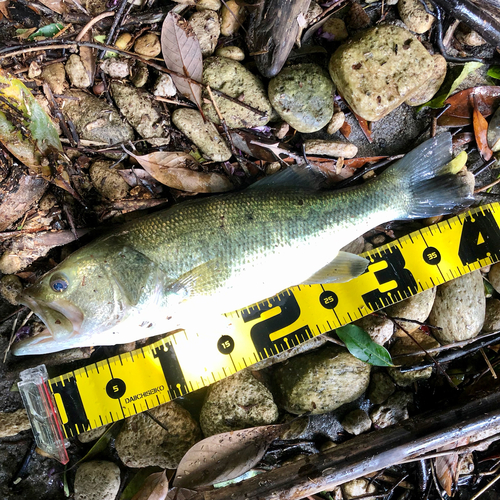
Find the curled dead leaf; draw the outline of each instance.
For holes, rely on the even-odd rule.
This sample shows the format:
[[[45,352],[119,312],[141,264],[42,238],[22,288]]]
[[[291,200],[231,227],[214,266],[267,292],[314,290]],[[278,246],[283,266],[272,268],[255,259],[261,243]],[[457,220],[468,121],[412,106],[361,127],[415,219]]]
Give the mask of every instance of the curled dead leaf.
[[[140,490],[133,496],[132,500],[165,500],[167,496],[169,484],[168,480],[166,476],[166,471],[164,471],[151,474],[146,479]]]
[[[487,138],[488,127],[488,123],[482,114],[479,109],[479,98],[474,94],[470,94],[468,98],[472,101],[473,113],[473,125],[474,133],[477,145],[480,153],[484,160],[489,161],[493,155],[493,151],[489,148]]]

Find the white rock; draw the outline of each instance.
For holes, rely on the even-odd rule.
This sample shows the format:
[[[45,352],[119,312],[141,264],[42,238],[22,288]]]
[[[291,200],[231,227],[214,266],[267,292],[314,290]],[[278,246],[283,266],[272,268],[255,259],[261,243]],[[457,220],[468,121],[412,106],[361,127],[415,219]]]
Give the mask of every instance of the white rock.
[[[345,498],[347,500],[361,496],[363,497],[363,500],[374,500],[375,497],[371,496],[364,496],[368,493],[374,493],[377,491],[374,484],[365,479],[356,479],[343,484],[341,488]]]
[[[88,72],[87,72],[79,55],[73,53],[66,62],[65,69],[69,79],[74,87],[81,88],[86,88],[91,85],[91,81]]]
[[[223,46],[216,50],[215,54],[218,56],[223,57],[237,61],[242,62],[245,58],[245,54],[243,50],[239,47],[235,46]]]
[[[106,461],[91,461],[86,462],[79,466],[75,476],[74,487],[74,496],[75,500],[115,500],[120,487],[120,469],[116,464]]]
[[[337,141],[315,139],[305,140],[305,150],[308,155],[322,155],[347,158],[352,158],[357,155],[358,148],[354,144]]]
[[[161,74],[156,81],[153,88],[153,95],[157,96],[166,97],[173,97],[177,94],[177,90],[170,75],[166,74]]]
[[[420,0],[399,0],[398,5],[399,15],[409,30],[419,34],[427,32],[431,27],[434,21],[434,17],[426,12],[426,11]],[[426,2],[428,7],[431,11],[434,10],[430,2]]]
[[[126,78],[130,75],[133,64],[133,60],[129,59],[121,58],[109,58],[104,60],[101,64],[101,68],[104,73],[108,75],[112,78],[121,79]]]
[[[204,57],[212,55],[217,45],[220,34],[220,23],[218,14],[212,10],[204,10],[202,11],[196,12],[190,17],[189,22],[199,41],[201,50]]]

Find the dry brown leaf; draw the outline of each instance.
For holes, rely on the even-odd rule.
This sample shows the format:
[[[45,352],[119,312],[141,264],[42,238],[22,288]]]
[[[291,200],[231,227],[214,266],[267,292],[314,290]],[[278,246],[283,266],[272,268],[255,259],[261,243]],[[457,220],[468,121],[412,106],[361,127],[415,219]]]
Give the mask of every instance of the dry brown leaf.
[[[179,487],[192,488],[211,485],[216,483],[233,479],[252,469],[261,459],[272,441],[276,439],[283,428],[283,425],[269,425],[229,432],[212,436],[197,443],[188,451],[179,464],[176,477],[173,484]]]
[[[448,496],[451,496],[456,489],[456,482],[458,479],[458,467],[459,453],[451,453],[448,455],[435,458],[435,467],[436,475],[441,486],[446,492]],[[454,449],[468,444],[470,440],[469,438],[460,438],[458,440],[436,450],[440,452]]]
[[[178,73],[184,74],[188,78],[198,82],[202,81],[203,64],[201,48],[197,37],[188,21],[175,13],[169,12],[162,26],[161,39],[162,52],[167,68]],[[186,79],[172,75],[172,78],[176,87],[180,93],[193,102],[201,109],[201,85],[198,85]]]
[[[472,102],[473,108],[473,125],[474,133],[476,141],[479,151],[481,155],[485,161],[489,161],[493,155],[493,151],[489,148],[487,139],[488,123],[484,117],[481,113],[479,109],[478,103],[479,99],[477,98],[475,94],[471,94],[469,97]]]
[[[66,14],[69,10],[67,5],[64,0],[40,0],[40,3],[57,13],[60,14]]]
[[[369,143],[372,143],[373,141],[371,134],[371,132],[369,128],[367,120],[366,120],[360,116],[353,112],[353,114],[358,122],[358,123]]]
[[[82,63],[89,78],[92,86],[94,83],[94,79],[96,70],[96,66],[97,50],[93,48],[81,46],[80,49],[80,56]],[[85,33],[85,34],[81,39],[82,41],[89,42],[93,42],[93,30],[91,29]]]
[[[196,491],[187,489],[185,488],[181,488],[173,487],[169,492],[166,498],[170,500],[189,500],[194,497],[198,494]]]
[[[194,158],[188,154],[181,152],[155,152],[142,156],[138,156],[128,151],[126,152],[134,157],[147,172],[159,182],[170,187],[184,191],[196,193],[212,193],[229,191],[234,187],[230,180],[225,176],[214,172],[203,172],[192,170],[188,167],[197,166],[198,164]]]
[[[169,484],[165,469],[164,471],[151,474],[146,479],[142,487],[132,498],[132,500],[165,500],[167,497]]]
[[[344,121],[344,122],[340,129],[339,130],[346,139],[348,139],[351,133],[351,127],[347,121]]]

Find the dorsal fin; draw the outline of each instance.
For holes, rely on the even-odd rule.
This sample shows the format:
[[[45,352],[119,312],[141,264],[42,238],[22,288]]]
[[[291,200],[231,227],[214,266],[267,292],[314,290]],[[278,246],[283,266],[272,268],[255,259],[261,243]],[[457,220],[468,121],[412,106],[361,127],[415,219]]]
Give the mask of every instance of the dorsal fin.
[[[275,174],[270,175],[261,179],[250,186],[246,189],[274,189],[291,188],[315,191],[322,188],[326,178],[320,173],[314,170],[310,166],[304,165],[293,165]]]

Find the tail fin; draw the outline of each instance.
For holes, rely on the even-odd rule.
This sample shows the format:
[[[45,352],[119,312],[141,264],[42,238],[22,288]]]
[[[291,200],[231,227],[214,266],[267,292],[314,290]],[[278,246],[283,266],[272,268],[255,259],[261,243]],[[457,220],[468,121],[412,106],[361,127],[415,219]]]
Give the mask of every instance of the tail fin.
[[[400,219],[421,218],[452,213],[469,206],[474,202],[474,197],[469,186],[459,177],[446,171],[446,165],[452,160],[452,142],[450,133],[445,133],[428,140],[410,152],[403,158],[384,172],[380,179],[389,180],[396,189],[398,196],[403,195],[404,201],[401,212]]]

